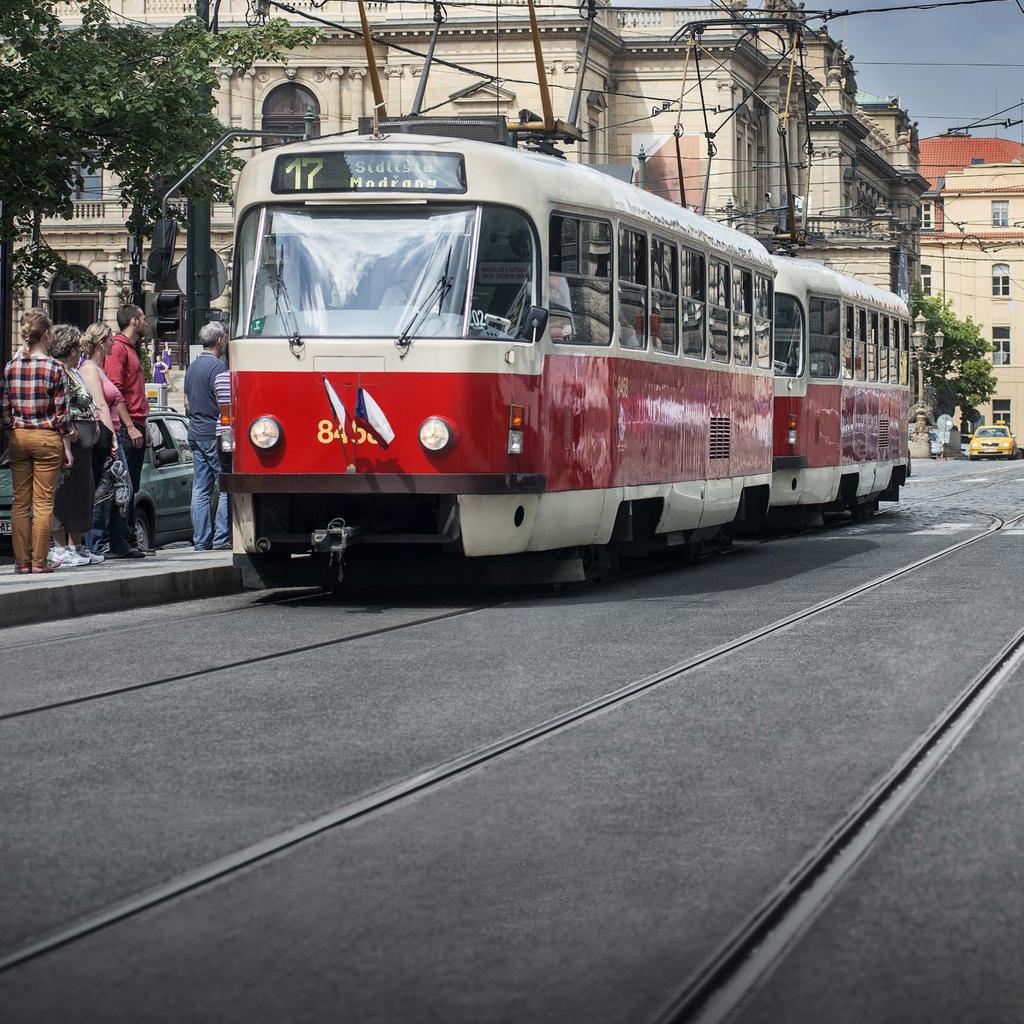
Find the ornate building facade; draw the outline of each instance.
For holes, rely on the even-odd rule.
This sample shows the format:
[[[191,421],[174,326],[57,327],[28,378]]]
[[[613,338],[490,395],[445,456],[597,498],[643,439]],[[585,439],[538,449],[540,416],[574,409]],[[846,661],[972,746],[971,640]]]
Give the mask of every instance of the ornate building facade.
[[[913,125],[896,101],[865,102],[858,95],[849,58],[826,33],[805,35],[804,78],[796,66],[790,88],[790,59],[784,35],[744,27],[745,0],[698,10],[618,10],[600,1],[583,88],[579,122],[584,141],[567,149],[567,158],[616,167],[672,201],[680,200],[674,132],[679,129],[686,204],[767,240],[784,221],[787,193],[784,162],[790,163],[790,185],[811,243],[806,254],[894,289],[917,277],[918,199],[926,184],[917,174],[917,140]],[[216,98],[220,120],[228,127],[302,131],[308,125],[316,136],[354,131],[373,106],[362,39],[339,29],[328,28],[317,46],[291,54],[288,64],[260,66],[242,76],[222,69]],[[452,8],[440,34],[436,56],[477,74],[436,63],[428,79],[423,110],[440,114],[503,114],[515,122],[521,109],[541,110],[526,4],[513,0],[493,8]],[[45,238],[69,260],[102,277],[106,291],[76,294],[76,305],[60,307],[84,320],[111,312],[128,291],[129,245],[115,182],[101,171],[75,203],[73,220],[45,223]],[[432,3],[367,3],[389,114],[408,113],[420,79],[423,53],[434,24]],[[546,6],[536,5],[556,116],[566,116],[578,70],[586,22],[568,5]],[[193,0],[108,0],[113,13],[162,28],[194,12]],[[354,2],[293,0],[293,24],[320,17],[347,26],[358,24]],[[231,206],[214,207],[212,245],[231,268]],[[248,0],[221,0],[220,26],[243,26],[253,7]],[[768,0],[762,10],[800,22],[800,7],[789,0]],[[55,281],[45,298],[56,311],[66,281]],[[59,5],[70,28],[80,16],[76,2]],[[686,60],[687,38],[699,42],[700,82],[695,59]],[[778,122],[789,114],[788,152],[783,154]],[[256,146],[242,141],[237,151],[243,156]],[[711,162],[705,132],[713,133]],[[228,308],[227,292],[214,305]]]

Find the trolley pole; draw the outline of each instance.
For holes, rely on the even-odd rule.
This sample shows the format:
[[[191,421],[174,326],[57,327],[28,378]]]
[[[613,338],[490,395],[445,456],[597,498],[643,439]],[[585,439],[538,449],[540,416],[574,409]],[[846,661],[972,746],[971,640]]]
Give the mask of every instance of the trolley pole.
[[[206,322],[210,305],[210,261],[211,207],[209,201],[189,199],[188,204],[188,221],[186,257],[188,267],[186,301],[186,336],[189,345],[199,344],[199,332]],[[210,0],[196,0],[196,16],[206,28],[210,27]],[[203,87],[201,94],[204,98],[209,95],[208,87]]]

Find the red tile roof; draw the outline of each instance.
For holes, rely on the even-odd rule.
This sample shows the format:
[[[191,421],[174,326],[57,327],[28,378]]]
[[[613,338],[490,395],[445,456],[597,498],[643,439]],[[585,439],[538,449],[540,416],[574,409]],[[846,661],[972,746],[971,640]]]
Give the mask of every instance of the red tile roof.
[[[930,181],[932,193],[936,190],[939,179],[949,172],[963,169],[971,165],[972,159],[978,159],[987,164],[1010,163],[1016,158],[1024,162],[1024,144],[1010,140],[995,138],[982,138],[967,136],[937,136],[920,140],[920,173]]]

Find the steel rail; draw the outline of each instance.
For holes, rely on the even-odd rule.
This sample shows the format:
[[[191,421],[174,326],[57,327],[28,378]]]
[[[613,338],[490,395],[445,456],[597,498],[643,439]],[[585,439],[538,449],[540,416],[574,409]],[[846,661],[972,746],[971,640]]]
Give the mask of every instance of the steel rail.
[[[507,754],[565,730],[604,711],[709,664],[872,591],[944,557],[990,538],[1021,516],[1010,520],[989,514],[992,523],[987,530],[752,631],[659,672],[623,686],[527,728],[419,772],[342,805],[323,814],[181,874],[157,886],[118,901],[44,935],[0,957],[0,973],[251,866],[328,831],[397,804],[449,780],[463,776]]]
[[[202,675],[235,668],[357,640],[484,610],[496,608],[511,603],[506,601],[460,609],[383,628],[317,642],[248,659],[242,659],[190,672],[107,689],[93,693],[40,704],[14,711],[0,713],[0,722],[33,714],[120,695],[126,693],[195,678]],[[272,608],[296,602],[331,598],[330,594],[316,592],[313,588],[304,588],[302,593],[262,601],[254,607],[221,609],[209,612],[195,612],[176,617],[175,622],[183,622],[193,618]],[[127,624],[56,637],[50,637],[9,645],[5,649],[10,651],[75,641],[140,628],[136,625]],[[875,519],[893,515],[919,502],[902,500],[864,520],[826,524],[816,529],[823,532],[840,532],[852,525],[863,525]],[[659,563],[634,572],[616,574],[614,581],[624,580],[673,568],[671,564]],[[944,494],[942,498],[952,497],[978,488],[996,486],[1002,479],[997,479],[991,482]],[[766,544],[800,535],[799,530],[761,539],[758,543]],[[991,517],[989,513],[969,510],[969,514]]]
[[[716,1024],[727,1019],[754,990],[762,978],[782,959],[871,850],[878,839],[912,802],[974,725],[1003,684],[1024,664],[1024,629],[1020,630],[959,694],[896,763],[856,803],[849,812],[730,938],[722,945],[655,1020],[659,1024]]]
[[[380,628],[315,642],[178,674],[44,703],[0,714],[0,722],[24,717],[43,712],[81,704],[212,674],[219,672],[267,662],[402,630],[501,607],[508,602],[496,602],[491,604],[456,609]]]

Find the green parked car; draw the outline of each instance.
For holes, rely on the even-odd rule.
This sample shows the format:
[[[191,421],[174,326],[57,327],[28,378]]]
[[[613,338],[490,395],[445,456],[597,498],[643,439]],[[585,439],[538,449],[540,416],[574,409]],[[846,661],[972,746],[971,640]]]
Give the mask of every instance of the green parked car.
[[[135,501],[135,532],[138,546],[148,548],[180,540],[190,541],[192,537],[190,510],[193,475],[192,454],[187,442],[187,418],[179,413],[159,411],[152,413],[147,422],[151,446],[147,448],[141,476],[141,486]],[[12,488],[7,452],[0,459],[0,542],[6,547],[10,545]]]

